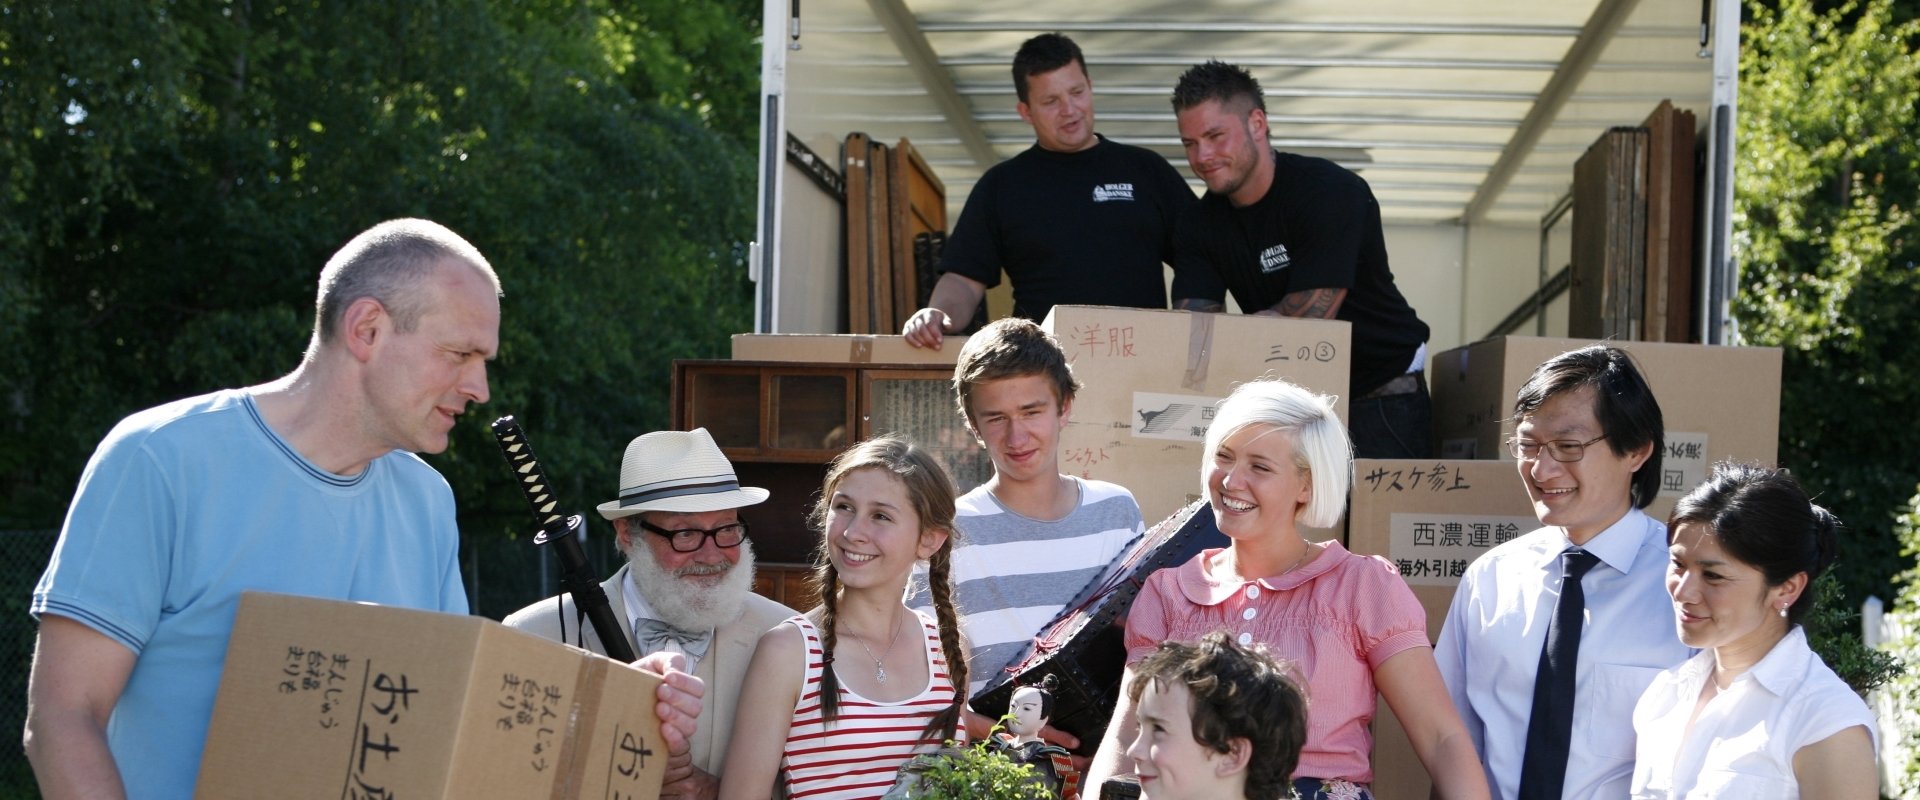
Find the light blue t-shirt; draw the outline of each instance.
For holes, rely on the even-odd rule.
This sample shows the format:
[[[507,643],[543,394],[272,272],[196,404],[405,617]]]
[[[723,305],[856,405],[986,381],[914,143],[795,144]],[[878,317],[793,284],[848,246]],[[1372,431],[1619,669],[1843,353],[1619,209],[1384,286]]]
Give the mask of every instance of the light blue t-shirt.
[[[191,798],[239,597],[248,589],[464,613],[469,608],[458,569],[458,534],[451,492],[444,479],[415,455],[396,451],[376,459],[358,476],[345,477],[325,472],[301,457],[266,425],[247,391],[229,390],[170,403],[129,416],[105,437],[84,472],[50,563],[34,590],[30,611],[36,618],[50,613],[76,620],[129,647],[138,659],[108,723],[108,741],[131,800]]]

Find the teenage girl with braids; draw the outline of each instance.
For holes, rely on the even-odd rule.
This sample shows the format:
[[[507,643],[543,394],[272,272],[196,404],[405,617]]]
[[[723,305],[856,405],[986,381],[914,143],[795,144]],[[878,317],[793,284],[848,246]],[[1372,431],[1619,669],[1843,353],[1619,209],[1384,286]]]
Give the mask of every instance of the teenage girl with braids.
[[[774,796],[777,781],[784,781],[785,795],[798,800],[854,800],[880,797],[892,784],[900,767],[916,753],[930,751],[956,736],[965,698],[953,687],[966,685],[966,667],[948,581],[956,494],[945,472],[929,454],[902,438],[887,435],[858,444],[833,462],[811,520],[822,534],[815,575],[822,606],[786,621],[760,638],[743,687],[719,796],[727,800],[760,800]],[[926,560],[937,621],[907,608],[902,601],[914,564]]]

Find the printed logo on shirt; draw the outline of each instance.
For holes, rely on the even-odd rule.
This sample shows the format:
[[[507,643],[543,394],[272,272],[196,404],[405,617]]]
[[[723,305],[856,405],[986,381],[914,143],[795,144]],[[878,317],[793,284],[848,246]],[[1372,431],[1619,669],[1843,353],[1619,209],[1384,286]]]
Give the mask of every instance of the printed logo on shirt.
[[[1097,203],[1115,201],[1131,201],[1135,200],[1133,184],[1129,183],[1109,183],[1093,187],[1092,200]]]
[[[1290,265],[1290,256],[1284,244],[1277,244],[1261,252],[1260,257],[1261,270],[1263,274],[1271,274],[1286,268]]]

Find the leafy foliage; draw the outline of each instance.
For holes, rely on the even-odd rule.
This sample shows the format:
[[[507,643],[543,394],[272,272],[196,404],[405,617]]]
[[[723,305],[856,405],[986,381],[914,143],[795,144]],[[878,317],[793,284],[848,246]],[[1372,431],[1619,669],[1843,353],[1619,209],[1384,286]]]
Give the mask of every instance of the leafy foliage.
[[[316,275],[333,249],[380,219],[423,215],[461,232],[493,260],[505,287],[501,356],[491,373],[493,400],[456,427],[452,448],[434,462],[453,484],[468,537],[523,529],[528,518],[483,423],[497,414],[516,413],[540,447],[568,507],[586,507],[615,485],[619,450],[632,435],[667,426],[670,359],[721,356],[729,334],[751,327],[743,245],[752,228],[758,5],[674,0],[426,0],[407,2],[89,0],[0,0],[0,348],[0,396],[9,412],[0,446],[0,526],[56,526],[92,446],[124,414],[170,399],[272,379],[294,367],[307,343]]]
[[[918,781],[905,788],[898,786],[886,796],[924,800],[1049,800],[1055,796],[1046,789],[1034,767],[1028,764],[1014,762],[1006,753],[991,747],[986,740],[967,747],[950,741],[936,753],[916,757],[902,775],[912,775]]]
[[[1878,711],[1898,737],[1893,743],[1889,774],[1893,776],[1892,797],[1920,799],[1920,673],[1908,671],[1892,678],[1875,698]],[[1883,648],[1909,664],[1920,663],[1920,579],[1920,565],[1903,572],[1900,578],[1904,587],[1890,616],[1892,635]],[[1915,493],[1898,519],[1895,528],[1905,557],[1920,556],[1920,487]]]
[[[1811,0],[1781,0],[1776,4],[1755,4],[1743,38],[1734,224],[1744,284],[1735,311],[1749,342],[1784,347],[1781,459],[1820,501],[1850,525],[1836,574],[1853,603],[1872,593],[1889,597],[1896,560],[1893,518],[1920,476],[1920,428],[1908,422],[1909,411],[1920,403],[1920,318],[1913,305],[1920,292],[1920,240],[1912,212],[1920,196],[1920,140],[1913,135],[1920,98],[1920,27],[1911,5],[1874,0],[1819,7]]]
[[[1885,651],[1867,647],[1859,634],[1860,616],[1855,606],[1848,604],[1833,573],[1826,573],[1814,581],[1815,604],[1803,622],[1810,646],[1837,675],[1858,693],[1865,694],[1903,676],[1906,672],[1905,660]]]

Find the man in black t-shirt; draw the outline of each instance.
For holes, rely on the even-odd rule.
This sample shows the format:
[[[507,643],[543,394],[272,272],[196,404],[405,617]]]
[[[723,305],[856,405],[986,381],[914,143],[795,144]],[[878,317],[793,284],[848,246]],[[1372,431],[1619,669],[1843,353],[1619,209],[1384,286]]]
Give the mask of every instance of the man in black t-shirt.
[[[1243,310],[1256,314],[1344,320],[1352,323],[1349,423],[1357,456],[1372,458],[1422,458],[1430,456],[1431,404],[1423,378],[1428,330],[1398,290],[1389,269],[1378,204],[1364,179],[1328,160],[1278,152],[1269,145],[1266,111],[1260,85],[1243,69],[1214,60],[1187,70],[1171,98],[1189,163],[1210,191],[1180,216],[1175,249],[1174,308],[1220,312],[1228,290]]]
[[[1052,32],[1027,40],[1014,58],[1013,73],[1020,116],[1034,128],[1036,145],[987,171],[973,188],[945,248],[929,307],[917,311],[901,331],[914,346],[938,348],[945,334],[958,332],[973,318],[987,288],[998,285],[1003,270],[1013,285],[1015,316],[1041,321],[1054,305],[1063,303],[1158,308],[1167,307],[1163,262],[1172,263],[1173,232],[1179,212],[1193,202],[1193,192],[1166,159],[1146,149],[1112,142],[1095,133],[1091,84],[1080,49],[1066,37]]]

